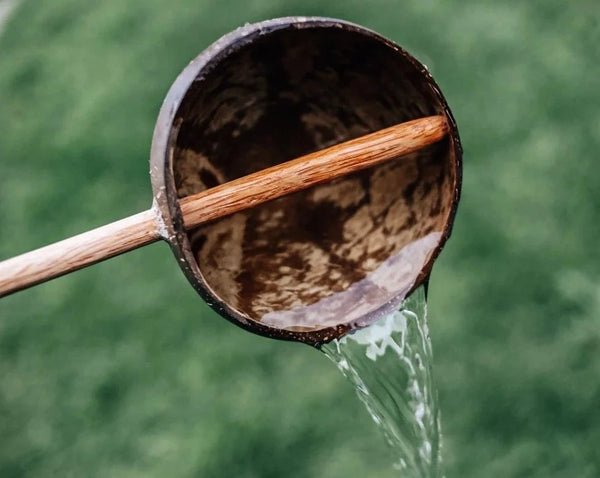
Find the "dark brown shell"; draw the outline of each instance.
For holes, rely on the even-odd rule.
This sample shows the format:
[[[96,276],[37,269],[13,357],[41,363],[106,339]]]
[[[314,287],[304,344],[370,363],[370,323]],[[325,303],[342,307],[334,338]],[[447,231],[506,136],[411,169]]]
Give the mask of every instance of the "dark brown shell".
[[[340,336],[355,327],[362,327],[397,307],[404,298],[427,278],[432,265],[449,235],[459,197],[461,177],[461,148],[456,126],[442,94],[425,67],[398,46],[371,31],[343,21],[323,18],[283,18],[245,26],[223,37],[192,61],[176,80],[163,104],[156,126],[152,147],[151,173],[155,199],[165,224],[165,234],[186,276],[205,300],[220,314],[247,329],[266,336],[319,344]],[[224,182],[397,123],[434,114],[446,115],[452,132],[447,139],[410,156],[285,197],[185,232],[177,200]]]

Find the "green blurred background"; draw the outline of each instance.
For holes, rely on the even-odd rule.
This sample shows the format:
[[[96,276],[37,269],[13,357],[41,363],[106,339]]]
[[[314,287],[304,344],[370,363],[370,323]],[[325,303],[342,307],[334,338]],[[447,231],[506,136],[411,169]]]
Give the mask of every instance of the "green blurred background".
[[[0,258],[5,258],[148,208],[151,198],[147,161],[154,122],[167,88],[185,65],[212,41],[243,23],[292,14],[335,16],[360,23],[394,39],[431,68],[456,116],[465,149],[463,195],[452,238],[433,271],[430,293],[430,320],[445,439],[447,477],[591,477],[600,476],[600,159],[600,10],[597,1],[435,1],[200,0],[140,1],[21,0],[0,34]],[[291,477],[395,477],[387,447],[351,388],[325,357],[306,346],[255,337],[219,318],[205,306],[185,280],[166,245],[156,244],[0,301],[0,476]]]

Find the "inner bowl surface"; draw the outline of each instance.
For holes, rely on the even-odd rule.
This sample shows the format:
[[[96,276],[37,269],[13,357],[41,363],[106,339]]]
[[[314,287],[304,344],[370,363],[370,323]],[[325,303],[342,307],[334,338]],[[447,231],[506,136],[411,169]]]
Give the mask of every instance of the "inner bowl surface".
[[[182,252],[188,277],[214,307],[229,318],[267,334],[319,336],[326,341],[347,328],[362,327],[398,306],[402,299],[427,277],[435,256],[448,235],[457,197],[458,137],[453,134],[433,146],[364,171],[253,208],[197,228],[171,242]],[[213,46],[185,91],[171,122],[169,159],[173,192],[178,199],[297,157],[408,120],[436,114],[446,115],[454,129],[445,101],[426,70],[403,50],[372,32],[350,24],[325,19],[282,20],[246,28]]]

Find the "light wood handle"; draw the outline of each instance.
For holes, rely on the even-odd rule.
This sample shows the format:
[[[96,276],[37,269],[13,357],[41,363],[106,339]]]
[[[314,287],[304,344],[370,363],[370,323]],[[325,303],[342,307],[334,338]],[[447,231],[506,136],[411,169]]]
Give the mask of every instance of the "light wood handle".
[[[0,297],[7,295],[93,264],[128,251],[156,241],[160,238],[156,224],[156,213],[151,209],[52,244],[4,261],[0,263]]]
[[[186,230],[199,225],[292,193],[381,163],[415,151],[442,139],[448,133],[448,127],[444,116],[431,116],[390,127],[376,132],[266,169],[237,179],[179,200]],[[157,222],[157,211],[150,209],[143,212],[36,250],[0,262],[0,297],[4,296],[156,241],[161,238]]]

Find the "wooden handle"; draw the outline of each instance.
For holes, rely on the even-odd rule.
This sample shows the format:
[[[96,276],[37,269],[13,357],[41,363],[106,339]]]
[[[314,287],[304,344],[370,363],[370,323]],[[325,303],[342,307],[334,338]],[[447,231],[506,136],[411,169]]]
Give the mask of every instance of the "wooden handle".
[[[179,201],[186,229],[217,219],[283,196],[381,163],[415,151],[442,139],[448,133],[448,127],[444,116],[433,116],[403,123],[260,171],[182,199]],[[16,257],[0,262],[0,297],[4,296],[156,241],[161,238],[157,222],[158,211],[151,209],[146,211]]]
[[[217,186],[200,193],[183,198],[179,201],[186,229],[192,228],[201,224],[313,186],[381,163],[418,150],[443,138],[449,132],[445,116],[432,116],[403,123],[324,149]]]
[[[0,297],[7,295],[93,264],[144,245],[154,242],[160,238],[156,224],[156,213],[151,209],[146,211],[52,244],[4,261],[0,263]]]

